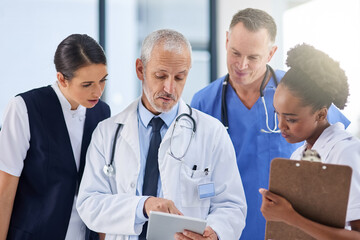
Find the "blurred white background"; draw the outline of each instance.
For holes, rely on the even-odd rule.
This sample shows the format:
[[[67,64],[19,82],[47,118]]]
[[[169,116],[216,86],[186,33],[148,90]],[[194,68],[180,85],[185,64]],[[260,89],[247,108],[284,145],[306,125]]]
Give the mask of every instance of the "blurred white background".
[[[108,59],[109,79],[107,83],[104,100],[110,104],[113,114],[119,112],[140,94],[141,85],[135,74],[135,61],[139,54],[141,42],[146,35],[154,30],[162,28],[171,28],[182,32],[190,41],[193,47],[193,65],[183,95],[184,100],[189,103],[194,93],[216,78],[210,75],[212,53],[209,49],[210,41],[216,41],[216,62],[217,78],[227,73],[226,66],[225,35],[232,17],[238,10],[249,7],[263,9],[273,16],[278,26],[277,44],[279,48],[270,64],[275,68],[286,70],[285,61],[287,51],[297,44],[306,42],[324,51],[341,64],[349,79],[351,95],[347,107],[343,112],[352,122],[349,129],[353,134],[360,135],[360,95],[356,91],[359,87],[359,72],[356,68],[360,66],[360,0],[205,0],[106,0],[106,54]],[[55,81],[55,71],[53,57],[57,45],[67,36],[73,33],[85,33],[98,40],[99,36],[98,10],[99,0],[0,0],[0,127],[6,106],[12,97],[19,93],[33,88],[51,84]],[[216,39],[212,38],[210,32],[210,20],[216,20]],[[216,4],[215,16],[210,14],[210,3]]]

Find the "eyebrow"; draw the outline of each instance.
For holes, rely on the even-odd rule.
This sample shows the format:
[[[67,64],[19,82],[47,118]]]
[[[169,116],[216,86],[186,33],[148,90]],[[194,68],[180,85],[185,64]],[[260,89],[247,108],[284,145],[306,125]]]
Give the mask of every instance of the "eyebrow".
[[[184,70],[182,71],[175,74],[184,74],[188,71],[187,70]],[[165,70],[160,69],[160,70],[158,71],[167,73],[169,71]],[[155,73],[156,75],[156,72]]]
[[[92,83],[95,81],[83,81],[85,82],[81,82],[84,83]],[[107,74],[102,78],[101,77],[100,81],[104,79],[109,75]]]
[[[261,55],[259,54],[255,54],[257,53],[248,55],[249,56],[255,57],[259,57]],[[232,50],[236,52],[241,54],[238,50],[232,47],[231,48]]]
[[[291,113],[282,113],[282,115],[289,116],[297,116],[297,114]]]
[[[297,114],[291,113],[283,113],[280,115],[291,116],[299,116]],[[275,113],[278,114],[279,114],[276,110],[274,106]]]

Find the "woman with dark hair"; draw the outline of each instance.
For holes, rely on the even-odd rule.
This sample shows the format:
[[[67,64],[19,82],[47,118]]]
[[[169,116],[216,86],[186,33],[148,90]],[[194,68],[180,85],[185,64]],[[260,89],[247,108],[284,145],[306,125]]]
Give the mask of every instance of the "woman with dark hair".
[[[106,59],[103,49],[95,40],[84,34],[74,34],[69,36],[58,45],[54,59],[57,81],[50,86],[34,89],[16,96],[9,104],[0,135],[0,239],[84,239],[90,237],[78,214],[75,206],[78,188],[84,168],[86,151],[93,131],[98,122],[110,116],[110,110],[108,105],[100,100],[104,88],[107,75]]]
[[[302,216],[294,210],[291,204],[286,199],[267,190],[260,189],[263,199],[261,210],[267,221],[280,221],[297,228],[317,239],[360,239],[360,140],[346,132],[341,122],[331,125],[326,118],[329,106],[333,103],[341,110],[345,107],[349,93],[349,89],[346,75],[337,63],[326,54],[309,45],[303,44],[295,47],[288,52],[287,64],[290,68],[280,83],[275,93],[274,100],[274,106],[276,110],[282,135],[289,143],[306,142],[303,146],[299,148],[292,154],[291,159],[300,160],[304,151],[310,149],[317,151],[323,163],[347,165],[353,168],[346,220],[346,229],[340,229],[327,226],[314,222]]]

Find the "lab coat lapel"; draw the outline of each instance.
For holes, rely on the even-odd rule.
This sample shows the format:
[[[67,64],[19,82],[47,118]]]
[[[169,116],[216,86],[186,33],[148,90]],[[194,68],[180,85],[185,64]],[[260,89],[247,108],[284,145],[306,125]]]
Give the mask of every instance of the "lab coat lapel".
[[[131,104],[120,114],[118,116],[115,121],[116,123],[124,125],[123,126],[123,127],[119,134],[122,139],[122,140],[126,141],[135,155],[135,159],[140,159],[140,150],[138,132],[138,125],[137,108],[139,99],[135,101]]]
[[[172,191],[179,186],[178,183],[181,165],[181,161],[174,159],[170,154],[170,139],[172,135],[174,127],[175,121],[174,120],[165,135],[160,146],[158,156],[159,168],[163,193],[163,197],[169,199],[173,199],[178,208],[179,206],[180,191]],[[179,104],[179,108],[177,116],[183,113],[187,113],[189,112],[188,108],[184,102],[180,98]],[[173,137],[179,136],[182,132],[180,127],[176,127]]]

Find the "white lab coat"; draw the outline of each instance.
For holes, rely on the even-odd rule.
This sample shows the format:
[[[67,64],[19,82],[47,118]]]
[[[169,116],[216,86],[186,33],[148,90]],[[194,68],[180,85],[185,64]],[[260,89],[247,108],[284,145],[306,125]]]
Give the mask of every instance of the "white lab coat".
[[[163,198],[172,200],[177,208],[186,216],[201,218],[207,220],[207,225],[213,228],[220,238],[225,240],[238,239],[245,225],[246,212],[247,208],[241,179],[238,171],[234,149],[228,134],[220,122],[214,118],[194,109],[192,115],[196,123],[196,132],[187,153],[182,161],[177,160],[169,154],[170,139],[175,121],[171,124],[162,141],[159,150],[159,168],[163,194]],[[138,130],[138,118],[137,113],[138,99],[128,106],[123,112],[100,123],[93,133],[93,137],[88,149],[85,169],[79,191],[77,206],[78,211],[85,224],[94,231],[106,233],[106,239],[128,239],[128,235],[137,235],[141,233],[142,224],[135,224],[135,215],[140,196],[136,196],[136,186],[140,168],[140,152]],[[182,127],[176,127],[173,137],[173,142],[178,144],[171,149],[177,153],[183,153],[188,145],[188,141],[182,145],[181,140],[189,137],[189,128],[186,121],[180,121]],[[222,189],[222,193],[210,199],[199,200],[197,192],[198,183],[206,183],[211,181],[215,183],[215,189]],[[104,165],[109,163],[116,129],[119,123],[123,125],[118,135],[113,166],[116,172],[115,177],[109,177],[104,174],[103,169]],[[188,106],[180,99],[178,115],[189,112]],[[192,167],[196,163],[197,169],[192,176]],[[210,171],[207,176],[204,171],[206,167]]]

